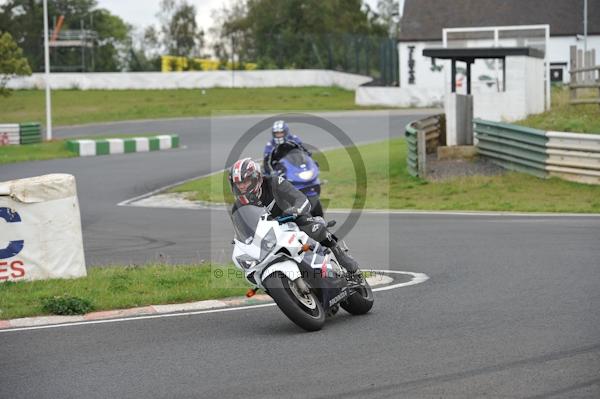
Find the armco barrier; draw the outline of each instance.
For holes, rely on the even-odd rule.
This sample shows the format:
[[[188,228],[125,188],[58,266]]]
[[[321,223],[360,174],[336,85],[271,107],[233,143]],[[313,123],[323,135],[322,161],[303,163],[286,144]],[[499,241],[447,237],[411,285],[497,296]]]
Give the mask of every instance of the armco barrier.
[[[537,129],[475,119],[474,124],[474,129],[477,142],[477,153],[490,159],[495,163],[507,169],[518,171],[541,177],[547,177],[546,164],[547,157],[546,146],[548,139],[543,131]]]
[[[548,141],[547,145],[548,151],[547,169],[551,176],[557,176],[569,180],[592,184],[600,184],[600,135],[556,132],[547,132]]]
[[[426,178],[426,154],[435,152],[438,146],[442,144],[445,138],[445,114],[438,114],[409,123],[406,127],[407,157],[407,169],[409,174],[415,177]]]
[[[40,143],[42,140],[41,127],[40,123],[21,123],[20,126],[20,144],[29,144]]]
[[[15,145],[20,143],[20,128],[18,124],[0,124],[0,146],[5,145]]]
[[[585,183],[600,184],[600,135],[570,133],[550,132],[515,125],[479,120],[474,121],[478,153],[507,169],[514,170],[545,178],[551,176],[556,176],[569,180]]]
[[[155,151],[175,148],[179,147],[179,135],[160,135],[151,137],[140,137],[121,139],[117,138],[101,139],[75,140],[71,140],[67,142],[67,146],[68,150],[74,152],[80,156],[91,156],[128,153]]]

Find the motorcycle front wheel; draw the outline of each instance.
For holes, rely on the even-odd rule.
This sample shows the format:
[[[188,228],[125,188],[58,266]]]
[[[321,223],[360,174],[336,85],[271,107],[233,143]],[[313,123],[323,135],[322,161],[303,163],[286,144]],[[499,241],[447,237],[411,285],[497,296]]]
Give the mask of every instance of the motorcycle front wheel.
[[[360,315],[365,314],[370,311],[374,303],[374,298],[372,290],[369,284],[363,276],[361,285],[355,289],[355,291],[349,298],[339,304],[344,310],[353,315]]]
[[[295,282],[286,277],[283,273],[275,273],[263,280],[263,284],[267,289],[268,293],[274,300],[277,305],[281,310],[289,319],[300,327],[308,331],[315,331],[319,330],[323,327],[325,320],[325,313],[321,304],[312,291],[307,294],[301,293]]]

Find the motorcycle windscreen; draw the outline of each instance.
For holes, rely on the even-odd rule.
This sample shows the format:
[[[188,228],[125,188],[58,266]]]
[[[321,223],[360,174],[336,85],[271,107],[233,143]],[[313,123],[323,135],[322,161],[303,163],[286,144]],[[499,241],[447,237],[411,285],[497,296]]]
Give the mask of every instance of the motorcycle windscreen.
[[[259,221],[262,215],[268,212],[264,207],[259,207],[252,205],[246,205],[238,208],[236,210],[232,215],[232,221],[234,228],[236,238],[243,243],[248,244],[252,241]]]
[[[300,165],[306,165],[308,162],[306,155],[304,152],[298,149],[293,149],[287,153],[283,159],[295,166],[300,167]]]

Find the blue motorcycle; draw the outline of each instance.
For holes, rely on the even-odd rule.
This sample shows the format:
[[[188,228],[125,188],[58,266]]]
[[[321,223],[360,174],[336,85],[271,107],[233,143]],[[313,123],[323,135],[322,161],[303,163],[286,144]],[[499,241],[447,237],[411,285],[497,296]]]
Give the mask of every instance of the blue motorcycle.
[[[311,207],[311,214],[314,216],[319,216],[323,217],[323,211],[319,197],[321,190],[319,176],[319,169],[318,165],[304,148],[294,142],[289,141],[282,144],[278,145],[269,158],[266,169],[274,175],[281,176],[293,184],[296,188],[304,193],[310,201]]]

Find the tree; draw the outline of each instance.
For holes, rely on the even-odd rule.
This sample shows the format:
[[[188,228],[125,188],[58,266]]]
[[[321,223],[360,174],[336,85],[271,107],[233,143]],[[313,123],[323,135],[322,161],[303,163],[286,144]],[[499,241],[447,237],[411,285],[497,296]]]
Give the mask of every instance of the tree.
[[[258,62],[259,67],[301,68],[318,66],[322,68],[336,68],[338,64],[347,63],[350,58],[355,59],[361,43],[368,36],[387,36],[385,28],[374,19],[370,18],[361,0],[240,0],[228,8],[223,8],[217,16],[218,26],[212,30],[218,32],[220,38],[213,47],[224,55],[232,51],[240,58]]]
[[[127,70],[136,72],[149,71],[156,71],[161,69],[161,56],[159,36],[154,26],[148,26],[142,31],[134,29],[131,36],[131,42],[129,48],[127,63]]]
[[[6,87],[7,84],[11,77],[18,76],[31,75],[31,69],[26,58],[23,56],[23,52],[22,50],[13,39],[9,32],[0,34],[0,96],[6,96],[10,95],[10,91]]]
[[[112,14],[107,10],[103,9],[90,10],[90,20],[93,21],[93,30],[97,32],[98,36],[97,46],[95,50],[95,71],[117,71],[126,69],[127,64],[126,55],[130,45],[130,35],[133,28],[119,17]]]
[[[71,29],[78,30],[82,28],[96,30],[99,36],[94,48],[96,61],[95,70],[100,71],[115,71],[123,68],[123,58],[129,38],[130,27],[120,18],[103,9],[97,9],[97,0],[48,0],[49,23],[51,27],[54,19],[62,15],[65,19],[63,30]],[[16,42],[20,45],[34,72],[43,70],[43,3],[38,0],[5,0],[0,7],[0,25],[14,37]],[[81,63],[81,54],[74,51],[60,50],[61,63],[77,65]],[[53,47],[50,51],[54,57],[59,50]]]
[[[390,38],[396,38],[398,33],[398,25],[400,16],[399,13],[399,5],[398,0],[378,0],[377,6],[378,12],[378,17],[382,24],[386,29]]]
[[[197,11],[194,5],[190,4],[185,0],[178,1],[174,0],[161,0],[160,7],[161,11],[157,15],[161,24],[160,30],[162,39],[163,46],[169,55],[189,57],[196,56],[200,56],[204,43],[204,31],[198,27],[196,20]]]

